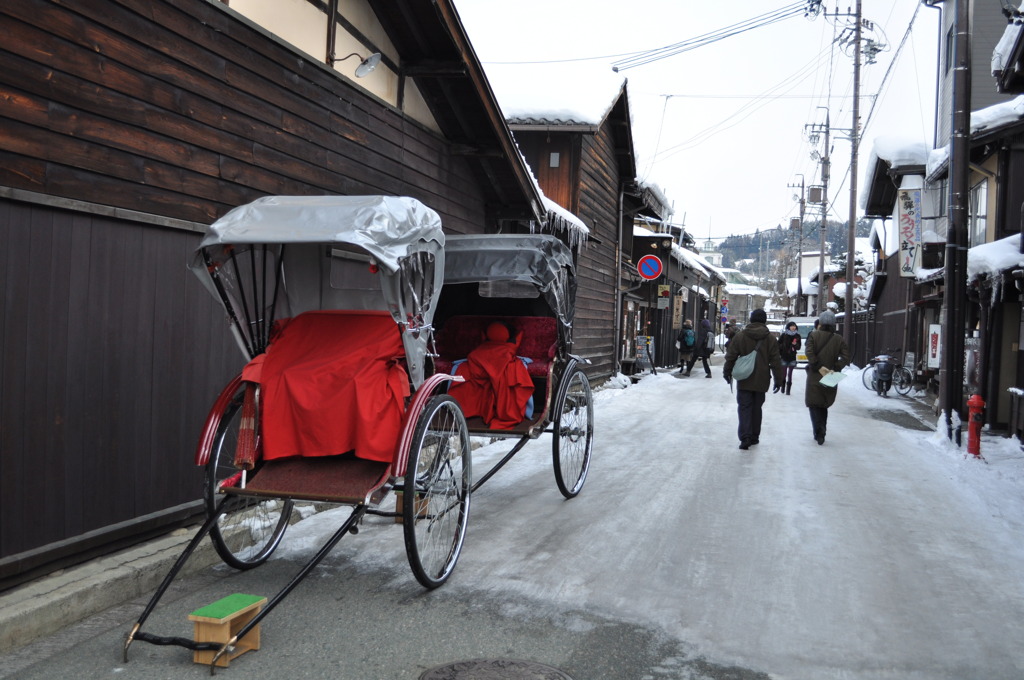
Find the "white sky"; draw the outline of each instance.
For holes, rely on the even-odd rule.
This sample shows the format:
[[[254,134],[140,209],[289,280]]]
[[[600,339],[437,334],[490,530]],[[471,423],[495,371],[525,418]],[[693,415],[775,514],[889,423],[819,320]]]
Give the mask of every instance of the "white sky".
[[[494,0],[456,0],[456,7],[507,116],[517,104],[558,109],[567,101],[582,109],[610,98],[609,80],[627,77],[639,178],[659,184],[676,210],[674,223],[683,223],[696,238],[745,233],[786,224],[799,210],[791,184],[819,182],[819,165],[811,159],[804,125],[825,122],[825,105],[829,108],[833,137],[830,219],[848,219],[850,145],[841,129],[850,129],[853,58],[832,46],[835,20],[798,16],[643,66],[612,73],[614,56],[670,45],[749,20],[793,3],[787,1],[737,0],[728,3],[637,0],[625,6],[610,0],[520,0],[513,9],[495,10]],[[865,120],[916,9],[917,21],[877,101],[876,110],[863,134],[860,161],[862,173],[874,136],[894,134],[932,144],[938,11],[921,6],[918,0],[863,0],[863,16],[878,27],[864,34],[888,44],[876,63],[862,68],[861,121]],[[537,74],[534,66],[506,62],[546,62],[604,57],[549,66],[547,76]],[[594,95],[588,100],[578,93],[593,82]],[[526,87],[536,90],[523,100]],[[570,66],[577,74],[564,76]]]

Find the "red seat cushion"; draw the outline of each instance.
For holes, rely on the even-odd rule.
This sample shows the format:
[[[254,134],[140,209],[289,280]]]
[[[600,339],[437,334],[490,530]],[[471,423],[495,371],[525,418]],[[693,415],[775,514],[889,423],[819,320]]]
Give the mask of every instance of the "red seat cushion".
[[[533,360],[527,367],[530,376],[546,378],[556,350],[557,336],[557,320],[552,317],[530,316],[474,316],[465,315],[450,317],[436,335],[436,345],[439,357],[435,359],[435,367],[439,372],[450,373],[453,362],[463,359],[485,339],[487,327],[495,321],[505,322],[523,334],[518,354]]]
[[[399,360],[405,357],[399,329],[388,312],[364,311],[318,311],[300,314],[286,324],[268,348],[261,370],[263,455],[266,460],[294,456],[328,456],[353,451],[360,458],[388,462],[393,460],[409,391],[408,375]]]

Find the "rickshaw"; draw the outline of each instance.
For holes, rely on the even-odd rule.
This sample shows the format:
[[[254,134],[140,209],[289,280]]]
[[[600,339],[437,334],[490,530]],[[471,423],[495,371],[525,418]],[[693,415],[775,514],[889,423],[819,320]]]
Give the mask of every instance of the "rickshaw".
[[[446,240],[444,284],[435,321],[437,328],[435,368],[443,373],[451,372],[453,363],[467,355],[485,327],[496,320],[507,323],[523,333],[524,341],[519,351],[528,361],[527,370],[534,384],[534,404],[533,413],[511,428],[496,429],[477,417],[468,418],[470,435],[494,438],[519,438],[507,455],[472,485],[474,491],[528,443],[545,432],[552,433],[553,466],[559,491],[568,499],[581,491],[589,469],[593,437],[593,404],[591,387],[582,367],[589,361],[571,353],[576,291],[575,267],[570,249],[551,234],[489,234],[450,236]]]
[[[134,640],[188,648],[203,655],[213,674],[240,642],[319,564],[346,533],[355,533],[366,514],[390,516],[401,522],[408,562],[418,583],[436,589],[451,576],[465,539],[472,493],[530,439],[553,432],[556,482],[566,498],[579,494],[589,467],[593,433],[593,408],[589,383],[568,351],[575,286],[570,253],[557,239],[541,239],[532,255],[498,267],[498,253],[469,238],[451,238],[449,254],[438,214],[413,198],[383,196],[268,196],[232,210],[212,225],[189,266],[225,309],[230,328],[248,364],[219,394],[204,423],[195,453],[195,463],[204,469],[205,520],[147,604],[124,643],[124,661]],[[523,440],[496,466],[473,484],[470,428],[457,401],[445,392],[463,379],[448,372],[435,342],[434,316],[442,297],[452,306],[471,280],[488,289],[505,285],[535,288],[534,298],[512,297],[504,315],[526,310],[525,302],[545,302],[557,329],[545,351],[536,390],[544,400],[537,413],[513,429],[494,433],[484,426],[478,432],[495,437],[518,436]],[[223,643],[152,634],[141,628],[199,544],[209,535],[217,554],[231,567],[244,570],[263,564],[279,545],[292,517],[294,503],[305,501],[352,506],[349,517],[283,589]],[[492,283],[472,271],[471,260],[491,271]],[[394,491],[394,511],[381,504]]]

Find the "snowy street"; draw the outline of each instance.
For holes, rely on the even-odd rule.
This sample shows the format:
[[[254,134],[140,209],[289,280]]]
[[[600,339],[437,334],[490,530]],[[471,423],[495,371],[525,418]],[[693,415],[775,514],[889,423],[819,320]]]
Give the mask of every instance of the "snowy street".
[[[713,359],[714,379],[675,377],[664,369],[624,389],[604,388],[595,394],[597,432],[591,473],[580,497],[565,502],[555,487],[547,437],[532,443],[474,495],[468,537],[453,578],[438,591],[423,591],[408,570],[400,529],[385,518],[369,518],[358,535],[345,538],[318,569],[264,624],[263,649],[232,664],[223,677],[262,677],[417,678],[427,668],[460,659],[490,657],[529,659],[559,668],[578,680],[701,678],[813,680],[914,680],[1024,678],[1024,493],[1024,460],[1017,441],[985,436],[982,461],[967,458],[918,420],[925,409],[904,397],[882,398],[863,388],[859,372],[841,382],[824,447],[813,441],[800,379],[789,396],[768,393],[760,444],[748,451],[737,450],[735,400],[721,376],[721,354]],[[141,605],[137,602],[100,621],[73,652],[46,657],[10,677],[105,677],[114,672],[125,678],[202,677],[208,672],[180,650],[139,646],[129,664],[120,663],[120,642]],[[154,617],[154,626],[177,626],[188,635],[184,612],[231,591],[271,594],[341,521],[341,508],[313,516],[292,527],[269,564],[243,574],[220,568],[204,578],[188,578]],[[477,472],[511,446],[505,441],[475,452]]]
[[[885,418],[914,421],[907,398],[882,398],[864,388],[857,372],[842,383],[824,447],[814,441],[799,379],[791,396],[768,393],[760,444],[749,451],[737,450],[735,401],[721,375],[718,355],[712,381],[697,371],[685,379],[659,372],[624,390],[604,389],[598,394],[594,462],[585,491],[572,503],[539,502],[522,489],[544,487],[546,468],[496,476],[493,488],[482,487],[456,588],[487,578],[493,589],[513,589],[552,606],[567,603],[657,627],[691,645],[693,654],[719,663],[755,669],[783,678],[1024,678],[1024,588],[1021,575],[1024,564],[1024,460],[1016,441],[986,437],[983,450],[987,463],[970,459],[933,433],[891,425]],[[509,542],[530,566],[509,559]]]

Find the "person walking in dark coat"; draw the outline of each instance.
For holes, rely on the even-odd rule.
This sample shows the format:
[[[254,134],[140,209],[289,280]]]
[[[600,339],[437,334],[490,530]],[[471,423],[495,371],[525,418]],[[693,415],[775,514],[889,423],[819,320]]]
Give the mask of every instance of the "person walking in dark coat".
[[[835,330],[836,319],[832,312],[826,311],[820,315],[818,329],[811,332],[806,343],[806,353],[808,360],[808,370],[805,394],[805,404],[809,410],[814,439],[822,446],[825,440],[829,407],[834,403],[838,388],[821,384],[821,378],[830,371],[838,371],[850,363],[849,349],[845,341]]]
[[[790,321],[778,338],[779,349],[785,376],[785,394],[790,395],[794,369],[797,365],[797,354],[802,344],[802,340],[795,322]],[[782,384],[776,384],[772,393],[776,393],[783,389]]]
[[[677,346],[679,353],[679,374],[688,373],[688,366],[692,358],[696,345],[696,335],[693,329],[691,321],[687,319],[683,323],[683,325],[677,337]]]
[[[740,442],[739,449],[746,450],[759,443],[762,419],[762,409],[766,393],[773,379],[776,386],[781,385],[784,377],[778,344],[773,340],[766,324],[767,318],[764,309],[755,309],[750,316],[750,323],[733,337],[726,353],[723,375],[731,384],[733,367],[739,358],[756,350],[756,360],[753,372],[747,378],[737,380],[736,396],[738,407],[738,435]]]
[[[697,334],[697,339],[693,354],[688,364],[685,375],[689,376],[692,369],[698,359],[701,360],[706,374],[705,378],[711,378],[712,375],[708,359],[713,352],[714,334],[709,320],[705,318],[701,320],[701,326],[700,330]]]

